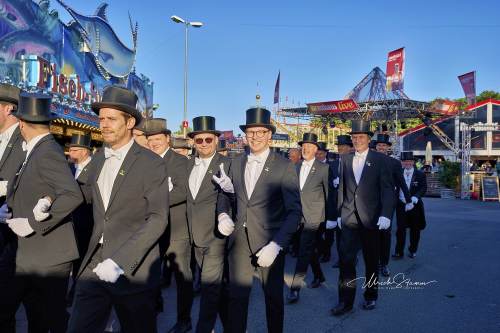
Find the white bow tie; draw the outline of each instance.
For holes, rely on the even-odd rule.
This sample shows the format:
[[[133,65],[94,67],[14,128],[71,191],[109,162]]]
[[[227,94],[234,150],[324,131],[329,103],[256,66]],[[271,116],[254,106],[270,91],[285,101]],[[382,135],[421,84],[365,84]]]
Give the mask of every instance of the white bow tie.
[[[259,156],[252,155],[248,155],[248,163],[258,163],[258,164],[262,163],[262,161]]]
[[[107,159],[113,156],[120,160],[122,159],[122,153],[120,152],[115,151],[112,149],[108,147],[105,147],[104,154],[106,159]]]
[[[206,163],[206,160],[198,157],[195,157],[195,166],[197,166],[201,164],[203,164],[205,167]]]
[[[363,158],[363,153],[361,153],[355,152],[355,157],[361,158],[362,156]]]

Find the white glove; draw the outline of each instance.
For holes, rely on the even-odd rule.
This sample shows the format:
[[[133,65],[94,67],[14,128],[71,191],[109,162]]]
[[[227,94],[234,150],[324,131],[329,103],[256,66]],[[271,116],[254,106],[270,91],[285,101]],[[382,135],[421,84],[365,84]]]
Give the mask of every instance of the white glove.
[[[234,230],[234,223],[227,213],[221,213],[218,217],[218,229],[221,234],[225,236],[229,236]]]
[[[0,197],[8,195],[7,194],[8,181],[0,181]]]
[[[25,237],[33,233],[34,231],[31,227],[29,223],[27,218],[15,218],[13,219],[8,219],[4,222],[7,223],[9,228],[16,234],[21,237]]]
[[[417,204],[419,199],[417,197],[413,196],[412,195],[411,200],[413,204]]]
[[[226,174],[224,170],[224,165],[222,162],[220,165],[220,178],[215,175],[213,176],[213,180],[219,185],[224,192],[229,193],[234,193],[234,187],[231,180]]]
[[[338,217],[337,220],[337,225],[340,230],[341,228],[341,217]]]
[[[34,216],[36,221],[39,222],[43,221],[49,217],[50,213],[48,212],[51,206],[51,202],[49,199],[45,198],[41,198],[37,203],[34,208],[33,211]]]
[[[327,220],[326,223],[326,229],[334,229],[337,225],[337,221],[335,221]]]
[[[281,250],[281,247],[277,244],[272,241],[259,250],[256,254],[258,258],[257,263],[260,267],[269,267],[271,266]]]
[[[97,265],[92,271],[98,276],[100,280],[111,283],[115,283],[118,279],[120,275],[124,274],[124,272],[113,260],[108,258],[102,262]]]
[[[333,181],[333,185],[335,188],[338,187],[339,183],[339,177],[336,177]]]
[[[410,204],[406,204],[405,207],[405,212],[412,210],[414,208],[414,204],[412,203],[408,203]]]
[[[171,180],[171,177],[168,177],[168,180],[169,192],[171,192],[173,188],[173,184]]]
[[[385,230],[389,228],[391,223],[390,219],[386,218],[387,217],[380,216],[378,220],[377,225],[379,226],[379,230]]]
[[[9,209],[6,203],[4,203],[0,208],[0,222],[5,223],[8,218],[9,220],[12,216],[12,213],[11,213],[8,211]]]

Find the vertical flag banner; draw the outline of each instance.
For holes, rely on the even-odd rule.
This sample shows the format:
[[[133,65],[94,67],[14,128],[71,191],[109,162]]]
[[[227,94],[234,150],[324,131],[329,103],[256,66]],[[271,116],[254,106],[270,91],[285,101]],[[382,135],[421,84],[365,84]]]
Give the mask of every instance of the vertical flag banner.
[[[475,71],[474,71],[458,76],[458,77],[463,89],[469,105],[473,104],[475,103],[476,95],[476,75]]]
[[[274,104],[280,103],[279,102],[279,98],[280,80],[280,72],[279,72],[275,86],[274,97]]]
[[[404,60],[405,56],[404,47],[399,49],[395,50],[388,53],[388,56],[386,72],[386,91],[402,91],[404,86]]]

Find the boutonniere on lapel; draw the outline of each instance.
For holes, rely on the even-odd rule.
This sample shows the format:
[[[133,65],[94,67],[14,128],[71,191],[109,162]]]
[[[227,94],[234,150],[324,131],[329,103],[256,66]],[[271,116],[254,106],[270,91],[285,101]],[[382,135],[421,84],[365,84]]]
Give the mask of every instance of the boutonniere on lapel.
[[[418,186],[418,181],[413,181],[412,184],[416,186]]]
[[[125,170],[121,169],[119,172],[120,177],[121,176],[124,176],[125,174]]]
[[[366,164],[369,168],[371,166],[371,162],[367,161],[366,160]]]
[[[270,171],[269,167],[266,166],[264,169],[264,171],[269,172]]]
[[[314,173],[316,169],[314,168],[316,167],[312,167],[311,172],[312,173]]]
[[[9,148],[12,148],[13,147],[12,143],[10,143],[6,146]]]
[[[209,174],[212,174],[213,172],[210,168],[208,171]]]

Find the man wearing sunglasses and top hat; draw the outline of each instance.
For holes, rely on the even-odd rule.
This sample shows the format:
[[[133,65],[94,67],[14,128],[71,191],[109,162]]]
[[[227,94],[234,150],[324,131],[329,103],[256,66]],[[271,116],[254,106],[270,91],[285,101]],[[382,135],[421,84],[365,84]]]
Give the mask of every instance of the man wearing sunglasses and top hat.
[[[389,156],[389,148],[393,145],[388,134],[378,134],[376,141],[376,150],[387,157],[386,160],[391,174],[391,178],[394,189],[394,210],[399,200],[400,190],[404,195],[405,204],[411,202],[411,198],[403,176],[403,168],[402,170],[401,162]],[[386,277],[390,275],[390,271],[388,267],[391,249],[391,226],[389,229],[381,230],[380,235],[381,235],[380,246],[380,273]]]
[[[268,332],[278,333],[283,331],[284,305],[283,293],[285,256],[283,250],[287,248],[302,216],[298,175],[294,164],[268,149],[272,135],[276,129],[271,123],[271,112],[263,108],[257,107],[246,111],[246,124],[239,126],[246,136],[250,150],[250,154],[241,154],[233,159],[229,176],[234,186],[234,211],[236,215],[234,224],[230,216],[230,207],[219,206],[218,227],[222,234],[229,235],[228,248],[229,280],[227,321],[225,332],[245,332],[247,325],[248,306],[254,271],[259,273],[264,291]]]
[[[15,115],[19,120],[19,128],[25,142],[23,146],[26,150],[26,158],[8,187],[7,201],[0,209],[0,218],[17,236],[16,268],[14,277],[0,298],[0,331],[7,332],[14,330],[4,326],[11,316],[15,314],[22,302],[26,310],[29,331],[38,332],[66,332],[68,316],[66,309],[66,294],[72,261],[78,258],[78,251],[70,215],[73,210],[83,201],[79,187],[72,175],[62,150],[49,131],[50,120],[56,118],[56,114],[51,112],[51,97],[41,94],[20,93],[18,108]]]
[[[328,198],[332,186],[331,171],[329,165],[321,162],[315,158],[319,147],[316,134],[312,133],[303,133],[303,139],[298,143],[302,148],[302,152],[303,160],[297,164],[296,168],[299,179],[300,193],[302,209],[302,215],[300,225],[301,231],[299,252],[290,290],[290,292],[287,298],[288,303],[296,303],[299,299],[299,293],[303,283],[309,265],[313,257],[319,225],[326,220],[336,220],[336,216],[332,217],[329,216],[329,210],[327,206]],[[325,280],[316,256],[316,265],[311,265],[314,276],[314,282],[319,283]]]
[[[87,250],[93,228],[92,208],[91,199],[91,193],[88,189],[89,169],[89,165],[92,159],[91,154],[91,137],[90,133],[81,134],[74,133],[68,146],[69,159],[72,163],[70,167],[77,182],[81,190],[85,200],[72,214],[72,218],[79,251],[81,258],[73,263],[72,276],[75,283],[78,272],[81,262]],[[76,284],[73,282],[69,295],[69,302],[71,305],[74,294]]]
[[[356,291],[356,268],[357,254],[361,248],[365,264],[365,285],[363,309],[370,310],[375,308],[378,295],[377,285],[378,279],[378,268],[380,245],[380,230],[387,230],[390,226],[394,202],[393,198],[394,194],[390,173],[387,172],[387,162],[383,155],[369,149],[370,138],[373,134],[370,129],[370,122],[363,120],[353,120],[351,136],[355,150],[354,154],[343,155],[341,162],[338,195],[338,205],[339,217],[337,222],[338,227],[342,229],[340,241],[340,250],[339,293],[339,302],[330,312],[336,316],[342,315],[352,310]]]
[[[405,183],[409,190],[411,201],[410,203],[405,203],[405,197],[404,192],[400,191],[396,212],[397,216],[397,242],[393,259],[402,259],[404,250],[406,237],[406,229],[410,228],[410,240],[408,257],[415,258],[420,238],[420,233],[426,226],[426,222],[423,202],[422,198],[425,194],[427,190],[426,174],[414,168],[414,158],[412,152],[401,152],[401,163],[404,168],[404,176]]]
[[[177,290],[177,323],[169,332],[175,333],[188,331],[192,328],[191,317],[191,311],[193,300],[193,292],[192,275],[190,267],[191,247],[186,212],[187,169],[188,161],[186,157],[175,152],[170,148],[171,132],[167,127],[167,121],[162,118],[154,118],[148,120],[145,130],[149,148],[165,160],[169,187],[169,224],[164,234],[160,239],[160,252],[164,257],[164,277],[166,272],[172,272],[175,278]]]
[[[141,114],[141,117],[139,121],[136,125],[133,130],[133,136],[136,143],[144,147],[149,149],[148,146],[148,142],[147,138],[145,134],[146,127],[149,120],[149,119],[144,118]]]
[[[196,261],[201,269],[201,290],[200,309],[196,332],[211,332],[214,328],[217,316],[220,311],[219,307],[222,287],[225,247],[225,238],[217,229],[217,206],[218,200],[226,200],[226,195],[221,194],[223,190],[233,192],[231,183],[223,179],[229,171],[230,160],[216,152],[220,131],[216,130],[214,117],[208,116],[201,116],[193,119],[193,131],[187,135],[193,139],[197,156],[189,160],[187,170],[188,174],[187,195],[187,212],[190,235]]]
[[[112,85],[104,89],[101,101],[92,104],[93,111],[98,114],[100,126],[105,146],[94,155],[90,168],[88,185],[92,194],[94,227],[88,249],[80,268],[71,318],[68,332],[103,332],[113,306],[124,332],[156,332],[156,302],[161,275],[161,263],[158,242],[168,223],[168,183],[165,164],[160,157],[136,143],[133,138],[132,130],[141,117],[136,107],[137,95],[124,87]]]
[[[14,179],[15,175],[24,161],[26,153],[22,148],[23,139],[19,129],[18,120],[13,114],[17,108],[19,99],[20,89],[13,85],[1,83],[0,86],[0,207],[5,202],[7,193],[8,184]],[[3,291],[8,282],[13,276],[15,269],[16,236],[7,225],[0,223],[0,294],[4,295]],[[15,316],[13,314],[9,321],[12,328],[15,324]]]
[[[331,165],[332,169],[332,176],[333,180],[332,187],[333,195],[329,196],[330,200],[329,207],[335,210],[335,214],[337,218],[340,216],[337,210],[338,193],[340,170],[340,164],[344,156],[350,153],[353,146],[350,135],[338,135],[336,144],[339,156]],[[336,221],[331,221],[325,225],[326,227],[325,237],[322,249],[323,256],[320,260],[323,262],[327,262],[330,260],[331,248],[334,242],[334,238],[338,239],[336,245],[337,251],[337,255],[340,251],[340,236],[341,230],[337,225]],[[333,265],[334,269],[339,267],[339,261],[336,261]]]

